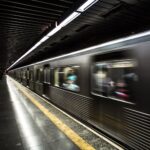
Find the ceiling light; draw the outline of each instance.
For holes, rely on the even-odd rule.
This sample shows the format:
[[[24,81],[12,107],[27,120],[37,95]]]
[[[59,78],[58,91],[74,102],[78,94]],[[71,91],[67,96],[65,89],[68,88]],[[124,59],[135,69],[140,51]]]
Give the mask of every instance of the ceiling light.
[[[76,10],[79,12],[84,12],[86,10],[98,1],[99,0],[88,0]]]
[[[61,26],[56,26],[53,30],[49,32],[46,36],[50,37],[60,30],[61,28]]]
[[[41,43],[46,41],[49,37],[48,36],[44,36],[40,41]]]
[[[61,22],[59,26],[63,27],[70,23],[72,21],[80,15],[81,14],[77,12],[73,12],[73,13],[62,22]]]
[[[70,15],[63,21],[51,31],[45,36],[37,43],[23,55],[16,61],[6,70],[9,70],[10,69],[22,59],[34,50],[42,43],[44,42],[50,37],[59,31],[60,29],[68,24],[80,15],[81,13],[82,12],[86,10],[98,1],[99,0],[87,0],[84,4],[80,6],[77,10]]]

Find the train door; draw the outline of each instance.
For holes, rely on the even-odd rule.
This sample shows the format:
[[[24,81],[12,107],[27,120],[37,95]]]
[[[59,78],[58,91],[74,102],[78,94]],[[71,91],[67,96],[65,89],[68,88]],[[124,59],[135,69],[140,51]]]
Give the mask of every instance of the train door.
[[[33,90],[34,90],[34,71],[35,70],[31,69],[29,71],[29,88]]]
[[[43,89],[43,96],[44,96],[48,98],[49,98],[50,84],[50,66],[49,65],[45,65],[44,68],[44,76]]]
[[[29,86],[29,68],[27,68],[26,75],[26,82],[28,88]]]

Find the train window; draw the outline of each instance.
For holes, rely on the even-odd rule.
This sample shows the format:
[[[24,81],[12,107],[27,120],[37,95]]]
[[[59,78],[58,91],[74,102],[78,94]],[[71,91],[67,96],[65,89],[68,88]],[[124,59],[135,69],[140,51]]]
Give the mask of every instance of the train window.
[[[36,72],[36,81],[39,81],[39,69],[37,69]]]
[[[34,79],[32,78],[34,78],[33,74],[34,76],[33,71],[34,70],[30,70],[29,73],[29,78],[32,82]]]
[[[21,69],[21,79],[23,79],[23,71]]]
[[[43,82],[43,69],[41,67],[39,70],[39,81],[42,82]]]
[[[59,68],[56,68],[54,71],[54,86],[60,87],[59,78],[59,71],[60,73]]]
[[[42,69],[37,69],[36,80],[36,81],[41,82],[43,82],[43,78],[42,73],[43,73],[43,69],[41,68]]]
[[[28,80],[29,78],[29,69],[27,69],[26,74]]]
[[[51,67],[47,66],[45,67],[44,68],[44,82],[49,83],[50,83],[50,68]]]
[[[23,71],[23,79],[26,79],[26,71]]]
[[[66,67],[56,68],[54,73],[55,83],[54,85],[65,89],[73,91],[78,92],[80,91],[79,82],[79,77],[78,73],[79,69],[79,66],[72,66],[70,67]]]
[[[94,64],[93,68],[92,87],[92,93],[93,93],[107,97],[109,97],[115,99],[126,101],[133,101],[133,90],[138,80],[138,76],[136,72],[137,63],[135,60],[131,60],[131,59],[129,60],[120,60],[116,61],[102,62]]]

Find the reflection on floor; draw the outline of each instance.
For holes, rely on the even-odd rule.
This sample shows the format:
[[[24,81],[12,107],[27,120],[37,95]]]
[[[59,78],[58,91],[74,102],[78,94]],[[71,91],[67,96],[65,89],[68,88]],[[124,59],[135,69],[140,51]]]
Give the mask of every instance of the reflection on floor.
[[[0,150],[10,149],[11,150],[76,150],[81,149],[75,143],[66,136],[66,134],[61,131],[55,126],[53,122],[52,122],[25,96],[11,80],[12,79],[8,79],[6,84],[6,80],[0,81]],[[115,150],[116,148],[97,136],[92,133],[82,126],[78,124],[62,113],[57,109],[51,105],[50,105],[44,101],[32,92],[25,88],[23,89],[26,91],[45,107],[49,111],[56,115],[56,117],[60,118],[65,124],[71,128],[81,137],[88,143],[92,146],[84,149],[103,149],[107,150],[108,149]]]

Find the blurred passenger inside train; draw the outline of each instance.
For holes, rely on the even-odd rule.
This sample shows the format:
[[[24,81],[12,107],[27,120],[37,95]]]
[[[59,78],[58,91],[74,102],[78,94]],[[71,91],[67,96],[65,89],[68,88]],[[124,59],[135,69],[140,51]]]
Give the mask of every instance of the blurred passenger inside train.
[[[131,100],[132,102],[134,90],[136,87],[137,82],[138,80],[138,76],[136,73],[136,68],[137,64],[135,60],[125,60],[123,61],[115,61],[103,63],[96,63],[93,70],[93,76],[92,91],[96,94],[97,94],[113,98],[127,101]]]
[[[72,76],[74,76],[77,80],[77,75],[75,74],[75,70],[72,68],[70,68],[67,72],[67,77]]]
[[[103,64],[98,67],[96,72],[94,76],[95,80],[94,83],[95,81],[95,85],[94,85],[98,93],[104,95],[102,96],[106,96],[110,95],[111,91],[112,92],[114,86],[114,82],[112,80],[109,76],[108,74],[108,70],[107,65],[103,65]]]
[[[72,67],[70,70],[69,68],[68,74],[67,72],[65,83],[63,83],[63,87],[66,89],[78,92],[79,90],[80,92],[80,89],[78,85],[76,83],[77,79],[77,75],[76,75],[74,70]]]
[[[127,100],[129,99],[129,92],[128,94],[129,90],[127,87],[127,83],[122,79],[120,79],[116,82],[115,87],[115,88],[112,94],[112,96],[116,96],[115,97],[120,99]]]

